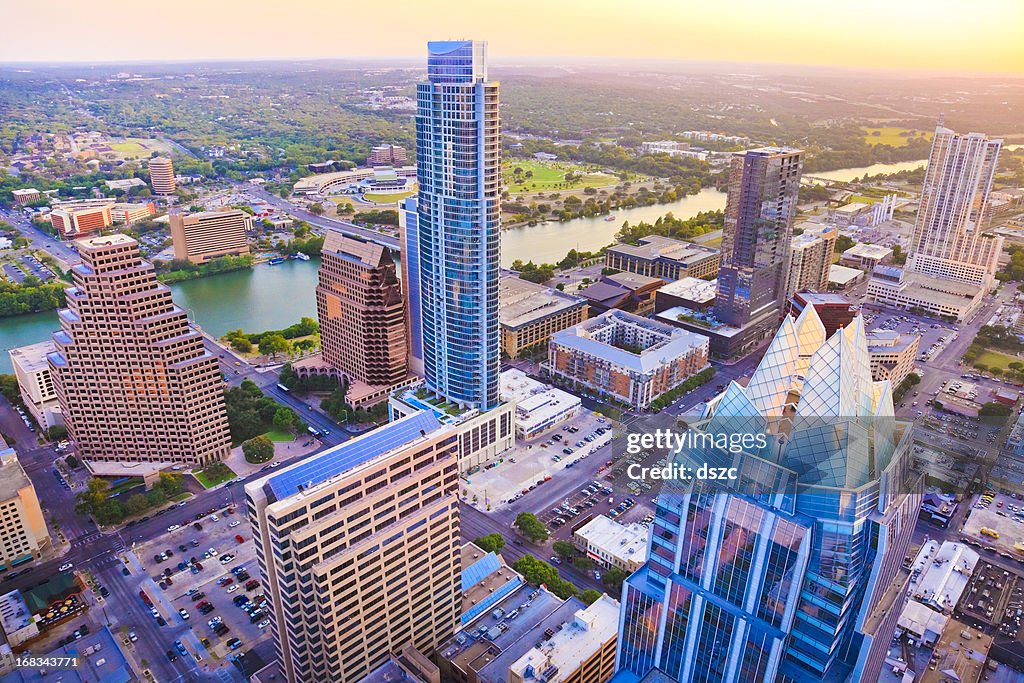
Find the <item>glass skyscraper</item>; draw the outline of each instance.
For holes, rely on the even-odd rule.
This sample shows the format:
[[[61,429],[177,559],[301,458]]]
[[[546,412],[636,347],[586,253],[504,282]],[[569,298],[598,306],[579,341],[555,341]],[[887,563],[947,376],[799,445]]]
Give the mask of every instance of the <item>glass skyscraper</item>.
[[[715,307],[715,316],[721,321],[736,327],[764,321],[773,325],[780,313],[786,290],[790,244],[798,200],[802,152],[795,149],[768,147],[739,152],[731,159],[728,193]]]
[[[733,382],[709,404],[695,433],[716,435],[763,434],[768,437],[750,452],[732,452],[695,440],[672,456],[678,464],[739,468],[739,479],[725,483],[669,481],[658,498],[647,563],[624,583],[616,682],[637,681],[651,674],[683,683],[877,681],[906,593],[892,586],[908,547],[921,498],[922,478],[911,471],[911,425],[895,421],[891,384],[872,381],[863,322],[859,317],[829,338],[813,307],[807,307],[796,321],[787,316],[746,387]]]
[[[501,161],[498,83],[487,80],[486,43],[478,41],[428,42],[428,79],[417,86],[416,138],[419,191],[413,220],[406,216],[407,255],[418,260],[406,267],[411,277],[417,277],[419,287],[409,287],[410,294],[418,291],[420,307],[410,306],[410,331],[421,336],[411,344],[414,352],[421,347],[426,387],[460,406],[488,410],[499,404],[498,380],[500,368],[498,308]],[[409,240],[415,240],[414,250],[408,247]]]

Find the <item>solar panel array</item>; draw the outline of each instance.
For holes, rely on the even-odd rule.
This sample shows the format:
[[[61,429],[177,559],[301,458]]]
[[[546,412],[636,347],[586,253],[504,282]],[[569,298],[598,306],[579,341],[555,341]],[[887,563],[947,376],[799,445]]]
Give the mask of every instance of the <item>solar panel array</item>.
[[[461,575],[462,590],[466,591],[471,587],[482,581],[486,577],[500,569],[501,565],[495,553],[490,552],[464,570]]]
[[[325,481],[369,460],[392,451],[441,427],[441,423],[432,412],[425,411],[413,414],[330,449],[278,474],[270,476],[265,486],[269,488],[275,500],[281,500],[298,492],[300,486],[307,488]]]

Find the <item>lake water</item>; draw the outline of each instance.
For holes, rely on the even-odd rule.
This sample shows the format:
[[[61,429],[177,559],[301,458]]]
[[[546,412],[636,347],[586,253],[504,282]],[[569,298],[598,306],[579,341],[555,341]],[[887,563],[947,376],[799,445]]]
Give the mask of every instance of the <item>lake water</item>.
[[[175,303],[189,311],[192,319],[213,336],[219,336],[230,330],[239,328],[251,332],[282,328],[296,322],[303,316],[316,317],[315,290],[319,260],[290,261],[274,266],[262,264],[251,270],[238,271],[172,285]],[[592,251],[611,243],[624,220],[633,224],[643,221],[652,222],[669,211],[682,220],[700,212],[725,208],[726,194],[707,187],[696,195],[687,196],[673,203],[617,210],[613,221],[606,221],[604,216],[504,230],[502,234],[502,265],[507,266],[517,259],[539,263],[557,262],[571,249]],[[0,319],[0,373],[12,372],[7,350],[47,339],[58,326],[55,312],[44,313]],[[819,173],[813,175],[844,181],[867,174],[890,173],[922,166],[925,161],[912,161]]]
[[[690,195],[671,203],[617,210],[612,221],[606,220],[607,216],[599,216],[503,230],[501,238],[501,258],[503,266],[508,267],[517,259],[539,263],[557,263],[571,250],[593,251],[614,242],[614,237],[625,221],[635,224],[644,221],[652,223],[660,217],[670,212],[677,218],[689,218],[702,211],[725,209],[726,194],[712,188],[705,188],[695,195]]]

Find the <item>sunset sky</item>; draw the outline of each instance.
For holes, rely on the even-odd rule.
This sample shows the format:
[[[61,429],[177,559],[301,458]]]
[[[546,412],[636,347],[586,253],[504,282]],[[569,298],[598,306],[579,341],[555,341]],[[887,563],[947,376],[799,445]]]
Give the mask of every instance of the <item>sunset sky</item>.
[[[489,40],[492,60],[522,57],[618,57],[929,69],[933,70],[1024,73],[1024,0],[548,0],[386,0],[382,2],[339,0],[177,0],[166,4],[136,0],[31,0],[6,3],[4,40],[0,41],[0,61],[115,61],[422,56],[426,39],[467,38]]]

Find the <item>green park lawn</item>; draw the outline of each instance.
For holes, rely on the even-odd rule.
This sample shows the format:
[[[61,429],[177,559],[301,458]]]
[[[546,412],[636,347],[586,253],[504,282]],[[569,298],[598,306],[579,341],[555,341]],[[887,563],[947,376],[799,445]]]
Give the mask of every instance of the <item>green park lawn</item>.
[[[193,471],[193,475],[200,483],[203,487],[208,489],[233,479],[237,476],[235,472],[225,465],[223,465],[223,470],[220,476],[211,476],[204,470]]]
[[[150,150],[144,145],[138,142],[129,139],[124,142],[113,142],[109,144],[111,148],[120,154],[125,157],[133,158],[146,157],[150,155]]]
[[[906,146],[911,138],[906,136],[900,135],[900,133],[911,133],[916,137],[923,137],[930,139],[931,133],[896,127],[865,128],[865,143],[872,145],[888,145],[894,147],[901,147]],[[880,135],[874,135],[874,131],[878,131]]]
[[[387,194],[367,193],[362,196],[367,201],[379,204],[395,204],[415,194],[415,192],[410,191],[401,193]]]
[[[579,174],[584,172],[584,168],[576,164],[560,162],[545,162],[523,159],[509,159],[504,162],[502,170],[504,180],[510,193],[536,192],[550,190],[567,190],[614,185],[618,179],[614,176],[601,173],[586,173],[579,179],[571,183],[564,182],[567,171]],[[522,169],[522,182],[514,182],[516,168]],[[533,172],[530,178],[525,177],[526,172]]]
[[[1008,363],[1016,361],[1024,362],[1017,358],[1001,353],[993,351],[983,351],[974,362],[975,365],[981,364],[991,368],[999,368],[1004,371],[1008,369]]]
[[[290,442],[295,440],[295,435],[290,432],[272,430],[265,433],[264,435],[274,442]]]

